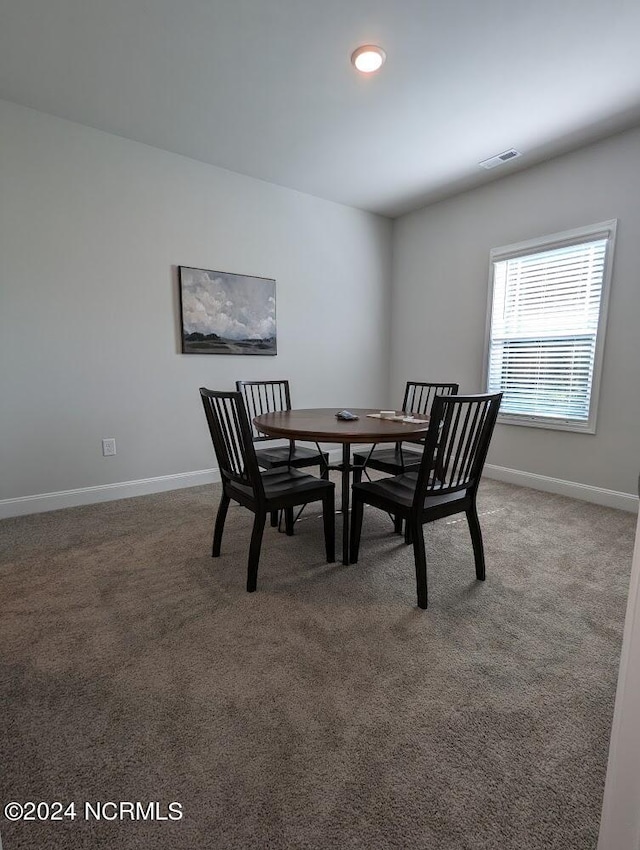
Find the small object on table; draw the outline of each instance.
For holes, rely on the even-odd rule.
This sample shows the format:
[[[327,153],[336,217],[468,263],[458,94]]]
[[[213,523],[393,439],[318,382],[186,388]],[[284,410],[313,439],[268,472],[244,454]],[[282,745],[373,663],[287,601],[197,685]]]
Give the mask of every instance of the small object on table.
[[[354,421],[359,419],[359,416],[345,409],[335,414],[337,419],[343,421]]]
[[[367,417],[375,419],[380,419],[395,422],[410,423],[408,424],[415,423],[428,422],[428,418],[423,416],[421,417],[416,417],[411,414],[407,415],[403,413],[391,415],[387,416],[383,416],[382,410],[380,413],[373,413],[367,414]]]

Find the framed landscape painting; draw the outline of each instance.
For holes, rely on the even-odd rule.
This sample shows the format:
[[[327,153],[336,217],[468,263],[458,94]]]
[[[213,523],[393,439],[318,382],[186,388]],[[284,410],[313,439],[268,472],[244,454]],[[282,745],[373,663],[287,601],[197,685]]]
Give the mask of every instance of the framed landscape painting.
[[[179,266],[182,352],[186,354],[232,354],[273,355],[277,354],[275,286],[274,279]]]

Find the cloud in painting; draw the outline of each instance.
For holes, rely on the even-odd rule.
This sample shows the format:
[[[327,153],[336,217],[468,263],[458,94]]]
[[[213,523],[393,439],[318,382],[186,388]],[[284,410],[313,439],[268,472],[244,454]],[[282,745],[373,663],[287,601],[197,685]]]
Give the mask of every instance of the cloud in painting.
[[[275,300],[275,280],[182,267],[181,273],[183,320],[184,330],[187,334],[197,332],[208,334],[214,333],[223,338],[234,340],[246,339],[259,340],[275,337],[276,331]]]

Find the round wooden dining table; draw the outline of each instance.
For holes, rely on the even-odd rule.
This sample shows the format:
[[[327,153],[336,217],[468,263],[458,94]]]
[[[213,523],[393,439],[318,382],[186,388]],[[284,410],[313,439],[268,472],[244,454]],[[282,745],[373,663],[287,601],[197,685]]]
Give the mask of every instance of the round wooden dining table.
[[[329,464],[328,468],[341,471],[342,479],[341,505],[343,520],[343,564],[349,564],[349,518],[351,474],[354,468],[351,459],[351,444],[415,441],[425,437],[430,420],[426,416],[414,417],[409,422],[378,418],[372,418],[369,414],[378,414],[380,410],[352,408],[347,409],[359,417],[356,421],[337,420],[335,408],[293,410],[265,413],[255,417],[253,421],[257,430],[271,437],[318,443],[325,442],[342,444],[342,462],[338,464]]]

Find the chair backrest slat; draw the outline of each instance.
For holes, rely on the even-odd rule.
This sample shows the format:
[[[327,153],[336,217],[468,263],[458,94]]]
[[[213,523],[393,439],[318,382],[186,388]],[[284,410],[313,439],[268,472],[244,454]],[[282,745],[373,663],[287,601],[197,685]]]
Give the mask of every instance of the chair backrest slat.
[[[200,387],[200,392],[221,476],[225,479],[249,487],[253,490],[256,499],[262,499],[264,495],[263,484],[256,458],[251,428],[242,394],[238,392],[215,391]]]
[[[431,407],[434,399],[436,395],[454,395],[458,393],[459,387],[458,383],[418,382],[408,381],[406,384],[402,410],[407,413],[419,414],[424,415],[430,413]]]
[[[459,474],[462,480],[467,479],[470,475],[475,449],[475,441],[467,439],[459,466]],[[465,422],[465,431],[469,428],[471,432],[479,434],[478,424],[482,417],[481,405],[476,405],[472,408],[470,405],[467,409],[467,418]],[[469,419],[472,420],[469,426]]]
[[[447,446],[447,455],[444,465],[444,469],[450,472],[450,482],[452,486],[458,486],[461,480],[460,461],[460,457],[463,450],[468,447],[469,443],[465,439],[470,411],[470,406],[457,405],[455,409],[454,421],[451,426],[451,432],[459,435],[457,439],[450,440]],[[464,414],[465,417],[462,426],[460,423],[461,418]]]
[[[275,439],[257,431],[253,423],[254,418],[265,413],[291,410],[291,406],[289,384],[288,380],[279,380],[277,381],[236,381],[236,391],[242,394],[246,408],[250,424],[253,441],[258,442]]]
[[[236,421],[233,412],[230,408],[230,400],[218,398],[214,402],[220,426],[220,432],[229,462],[227,470],[230,474],[234,474],[240,477],[244,477],[244,466],[241,449],[239,443],[239,429],[236,425]]]
[[[425,443],[425,448],[418,475],[414,504],[420,505],[426,496],[477,488],[495,424],[502,396],[498,394],[435,396],[431,409],[431,419]]]

